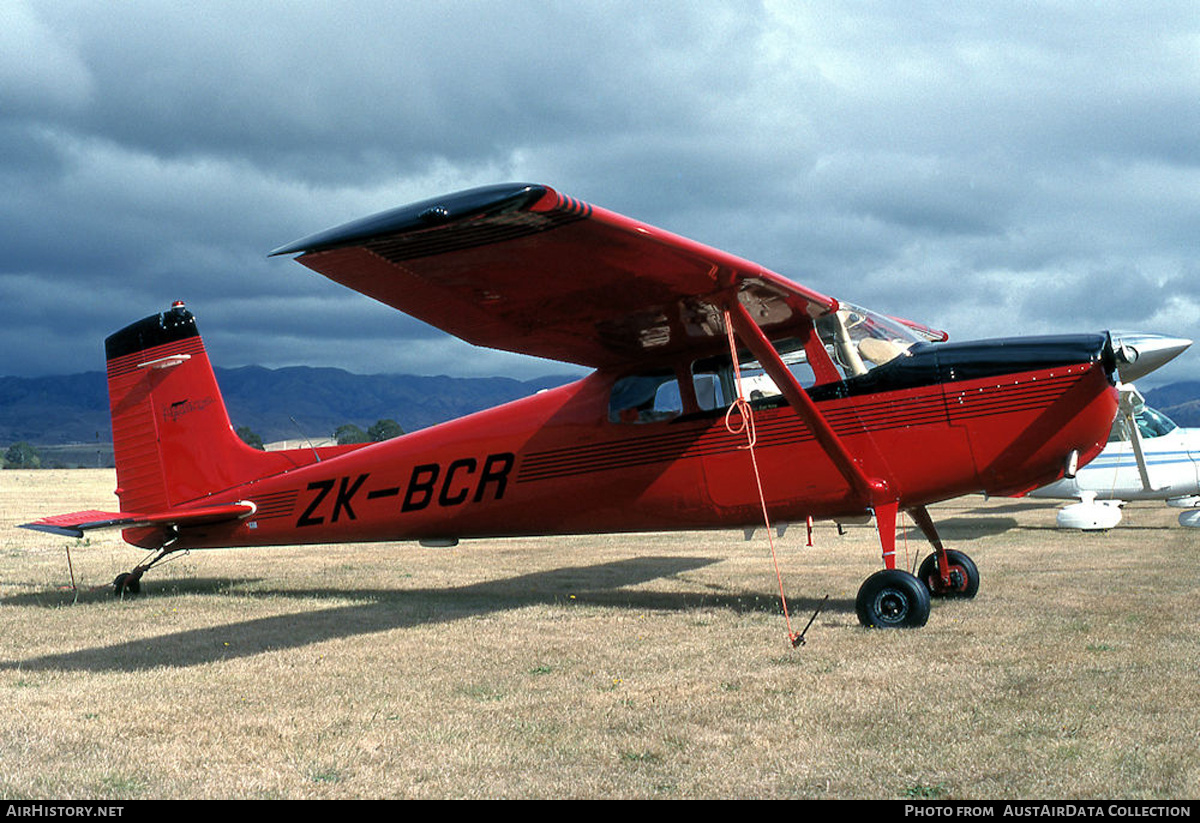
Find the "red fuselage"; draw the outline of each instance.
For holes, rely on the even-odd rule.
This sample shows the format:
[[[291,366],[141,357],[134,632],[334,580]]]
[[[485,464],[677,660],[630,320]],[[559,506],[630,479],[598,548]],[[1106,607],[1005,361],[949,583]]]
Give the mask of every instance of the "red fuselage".
[[[182,529],[176,548],[457,538],[711,528],[762,524],[762,509],[746,434],[733,432],[722,409],[639,423],[614,420],[611,399],[620,374],[600,371],[579,382],[443,424],[315,462],[311,453],[292,453],[301,466],[209,494],[195,505],[250,500],[257,510],[243,521]],[[980,353],[996,348],[980,345],[930,377],[871,383],[856,390],[810,391],[817,408],[869,476],[884,478],[904,509],[970,493],[1019,494],[1060,477],[1073,450],[1082,466],[1102,449],[1117,406],[1110,371],[1097,342],[1093,357],[1074,356],[1076,346],[1055,359],[1011,357],[1002,363]],[[869,503],[853,492],[802,420],[787,403],[767,403],[752,411],[756,435],[754,451],[765,499],[773,522],[860,516],[869,512]],[[126,532],[139,545],[157,544],[161,536],[148,529]],[[952,344],[936,344],[930,350],[956,351]]]

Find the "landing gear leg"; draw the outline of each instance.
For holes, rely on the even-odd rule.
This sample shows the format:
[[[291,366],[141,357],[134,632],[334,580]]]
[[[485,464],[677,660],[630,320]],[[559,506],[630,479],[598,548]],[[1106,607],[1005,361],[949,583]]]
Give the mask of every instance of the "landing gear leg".
[[[898,506],[895,502],[875,507],[875,515],[880,537],[885,568],[869,577],[860,588],[856,601],[856,612],[862,625],[874,628],[914,628],[926,625],[931,610],[930,593],[925,584],[911,574],[895,567],[895,528]]]
[[[156,553],[150,560],[135,567],[129,572],[119,574],[114,581],[114,594],[119,597],[140,593],[140,582],[142,575],[152,567],[163,560],[176,550],[170,547],[175,541],[171,540]]]
[[[925,559],[918,568],[917,576],[928,588],[933,597],[965,599],[973,598],[977,593],[980,580],[976,565],[967,554],[958,551],[945,549],[930,516],[923,505],[908,511],[935,550]]]

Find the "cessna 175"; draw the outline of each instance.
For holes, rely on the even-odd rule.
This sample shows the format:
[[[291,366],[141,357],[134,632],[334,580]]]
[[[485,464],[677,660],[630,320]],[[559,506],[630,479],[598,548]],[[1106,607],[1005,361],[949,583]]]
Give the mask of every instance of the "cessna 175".
[[[1072,478],[1064,478],[1030,493],[1029,497],[1079,500],[1060,510],[1056,519],[1059,527],[1086,530],[1103,530],[1115,527],[1122,519],[1121,507],[1125,501],[1160,500],[1172,507],[1186,509],[1177,519],[1182,526],[1200,529],[1200,429],[1179,427],[1164,414],[1144,404],[1136,394],[1127,404],[1123,391],[1120,405],[1131,408],[1115,419],[1109,443],[1097,457]]]
[[[575,383],[380,443],[340,448],[262,452],[242,444],[232,429],[193,316],[181,303],[118,331],[105,342],[120,509],[48,517],[26,526],[74,535],[101,526],[121,527],[126,541],[155,553],[115,581],[117,592],[136,592],[147,569],[180,550],[289,544],[413,540],[442,545],[462,538],[707,529],[875,516],[884,568],[865,579],[855,605],[864,626],[924,626],[933,596],[972,597],[980,584],[976,566],[966,555],[943,547],[926,506],[974,491],[1005,495],[1030,491],[1091,460],[1104,445],[1118,403],[1113,378],[1119,355],[1105,333],[947,343],[943,334],[870,312],[804,287],[748,261],[560,194],[546,185],[506,184],[461,192],[382,213],[276,249],[336,281],[473,343],[589,366],[595,372]],[[934,548],[916,576],[896,566],[896,525],[899,512],[908,512]],[[769,378],[749,400],[742,383],[761,371]]]
[[[1188,339],[1155,334],[1112,332],[1114,346],[1125,351],[1118,368],[1119,413],[1114,420],[1109,441],[1099,456],[1071,477],[1066,477],[1030,493],[1030,497],[1080,501],[1062,508],[1056,517],[1058,527],[1085,530],[1105,530],[1116,526],[1122,518],[1121,505],[1130,500],[1162,500],[1172,507],[1192,509],[1179,515],[1181,526],[1200,527],[1200,458],[1200,430],[1180,428],[1164,414],[1145,405],[1144,399],[1133,383],[1183,353],[1193,342]]]

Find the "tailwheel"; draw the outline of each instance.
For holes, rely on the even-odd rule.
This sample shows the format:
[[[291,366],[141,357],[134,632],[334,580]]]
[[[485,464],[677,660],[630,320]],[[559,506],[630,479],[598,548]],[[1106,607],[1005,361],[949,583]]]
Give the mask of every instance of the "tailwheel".
[[[961,552],[953,550],[945,550],[948,575],[943,577],[939,565],[937,553],[929,555],[920,565],[917,576],[928,588],[932,597],[963,599],[973,598],[977,594],[980,580],[979,573],[975,564],[970,557]]]
[[[113,584],[114,588],[114,594],[117,596],[123,596],[127,594],[136,594],[140,593],[140,574],[132,572],[130,573],[121,573],[115,579]]]
[[[171,545],[176,541],[172,539],[155,554],[150,560],[135,567],[129,572],[119,574],[114,581],[114,594],[119,597],[141,593],[140,581],[144,573],[176,551]]]
[[[861,586],[856,601],[856,609],[861,625],[874,628],[916,628],[926,625],[931,609],[930,594],[924,583],[913,575],[898,569],[884,569],[870,576]]]

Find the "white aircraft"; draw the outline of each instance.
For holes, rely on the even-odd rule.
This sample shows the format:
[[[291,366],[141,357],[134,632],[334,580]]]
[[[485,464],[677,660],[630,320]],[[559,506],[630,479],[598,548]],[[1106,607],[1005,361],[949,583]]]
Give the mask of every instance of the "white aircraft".
[[[1134,500],[1164,500],[1169,506],[1190,509],[1180,514],[1179,521],[1184,527],[1200,528],[1200,429],[1179,427],[1164,414],[1148,406],[1131,381],[1161,366],[1190,346],[1190,340],[1152,335],[1114,334],[1114,345],[1121,345],[1130,356],[1128,365],[1118,368],[1121,380],[1119,409],[1107,447],[1095,459],[1069,476],[1028,494],[1034,498],[1073,499],[1080,501],[1060,510],[1057,516],[1058,527],[1088,530],[1111,529],[1120,522],[1123,502]]]

